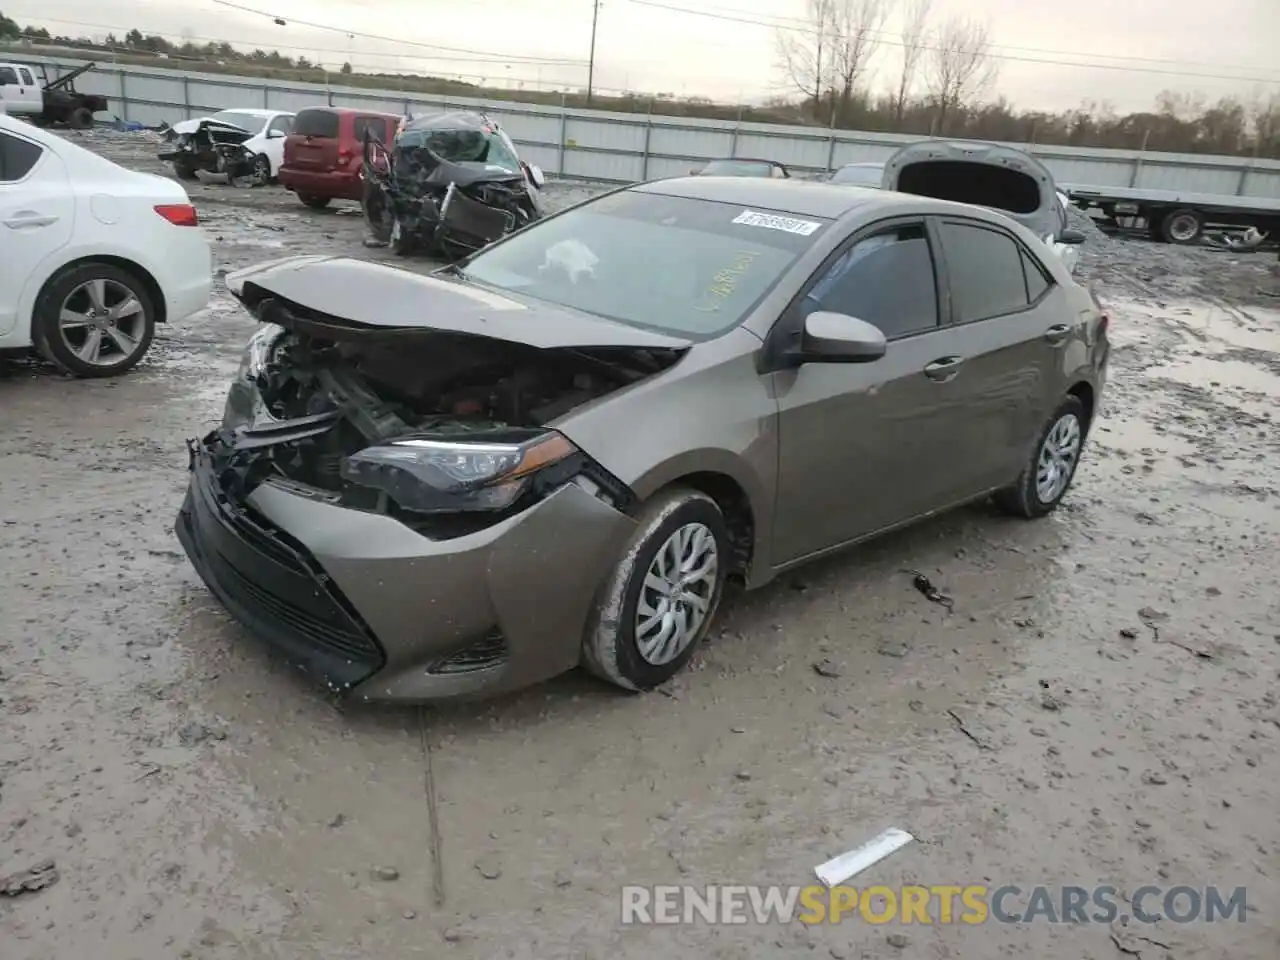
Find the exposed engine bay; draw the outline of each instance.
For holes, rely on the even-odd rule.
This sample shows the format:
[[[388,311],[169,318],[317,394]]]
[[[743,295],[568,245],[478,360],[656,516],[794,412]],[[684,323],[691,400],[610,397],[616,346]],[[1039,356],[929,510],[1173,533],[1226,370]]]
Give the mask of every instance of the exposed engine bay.
[[[254,168],[259,154],[243,145],[256,134],[234,124],[208,119],[201,121],[194,131],[178,132],[171,128],[164,133],[168,145],[158,153],[158,159],[174,163],[175,173],[184,179],[193,179],[197,170],[224,175],[236,186],[242,179],[256,186],[266,184]]]
[[[675,363],[682,351],[611,348],[541,349],[512,342],[435,330],[355,329],[289,313],[289,331],[273,325],[259,332],[256,358],[230,388],[222,429],[205,440],[220,462],[219,472],[230,493],[241,500],[271,477],[349,506],[386,512],[403,519],[411,513],[449,513],[417,495],[398,497],[351,480],[355,457],[409,441],[434,444],[451,441],[516,445],[558,435],[544,427],[573,409],[657,373]],[[591,467],[586,457],[561,438],[574,455],[531,478],[527,494],[535,498]],[[434,531],[475,529],[501,519],[498,515],[455,517],[452,527],[438,518],[418,518]],[[258,316],[269,322],[283,307],[269,299],[257,305]],[[506,506],[519,510],[529,500],[523,495]],[[600,470],[597,484],[606,487],[615,482]],[[612,499],[622,502],[630,494],[623,488]]]
[[[366,129],[362,172],[365,182],[364,211],[374,237],[404,255],[420,252],[455,260],[543,216],[538,189],[542,175],[519,159],[514,145],[497,124],[478,113],[464,112],[431,115],[413,119],[403,126],[391,148],[380,142],[372,131]]]

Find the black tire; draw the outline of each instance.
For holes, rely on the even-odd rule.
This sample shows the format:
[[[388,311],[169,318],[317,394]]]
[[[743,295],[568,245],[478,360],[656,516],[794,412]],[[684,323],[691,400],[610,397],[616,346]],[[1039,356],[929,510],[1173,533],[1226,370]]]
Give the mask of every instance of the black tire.
[[[198,179],[194,165],[189,162],[175,160],[172,164],[175,175],[179,180],[193,181]]]
[[[33,322],[33,338],[39,352],[68,373],[81,378],[99,378],[115,376],[130,370],[146,355],[155,333],[156,307],[146,286],[134,275],[113,265],[101,263],[87,263],[64,269],[48,282],[37,300]],[[61,324],[61,309],[68,296],[85,282],[98,279],[107,280],[126,289],[138,302],[141,308],[141,335],[136,338],[134,350],[113,363],[91,363],[76,355],[64,336]],[[120,349],[113,343],[113,349]]]
[[[1070,488],[1080,461],[1089,427],[1088,419],[1083,403],[1076,396],[1068,396],[1052,415],[1037,438],[1028,461],[1016,482],[994,494],[994,500],[999,508],[1012,515],[1032,519],[1042,517],[1054,511]],[[1079,442],[1065,482],[1056,494],[1046,499],[1042,496],[1037,483],[1041,453],[1050,435],[1058,425],[1067,417],[1074,417],[1079,431]]]
[[[1176,209],[1163,216],[1160,221],[1160,235],[1166,242],[1179,245],[1189,245],[1199,243],[1203,235],[1204,219],[1197,211],[1186,209]]]
[[[584,636],[583,665],[596,676],[629,691],[649,690],[667,681],[684,667],[710,629],[723,592],[730,547],[730,541],[724,517],[714,500],[699,491],[686,488],[670,488],[647,502],[637,519],[637,527],[597,596]],[[646,577],[659,550],[676,531],[690,523],[702,523],[713,535],[718,565],[708,599],[706,616],[690,641],[678,655],[664,664],[652,664],[641,655],[636,636],[636,615]]]
[[[313,209],[324,209],[329,206],[332,198],[312,195],[298,194],[299,200],[307,207]]]
[[[394,220],[390,236],[390,247],[397,256],[407,257],[415,253],[417,249],[416,239],[402,228],[397,229],[398,225]]]
[[[376,242],[383,245],[389,244],[393,225],[385,193],[381,187],[365,178],[362,189],[362,208],[371,238]]]
[[[85,107],[80,107],[73,110],[70,114],[67,121],[69,127],[78,130],[83,130],[92,127],[94,122],[94,117],[92,111]]]
[[[271,181],[270,161],[266,155],[258,154],[253,158],[248,174],[237,174],[228,176],[229,185],[236,188],[248,188],[268,185]]]

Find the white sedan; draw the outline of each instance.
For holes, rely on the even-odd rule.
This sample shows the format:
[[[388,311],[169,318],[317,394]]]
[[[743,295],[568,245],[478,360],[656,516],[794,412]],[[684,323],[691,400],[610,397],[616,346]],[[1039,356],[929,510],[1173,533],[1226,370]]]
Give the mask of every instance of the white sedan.
[[[149,349],[157,323],[180,320],[207,306],[211,285],[211,252],[185,189],[167,178],[129,171],[49,131],[0,115],[0,350],[35,348],[68,372],[86,378],[119,374],[133,367]]]

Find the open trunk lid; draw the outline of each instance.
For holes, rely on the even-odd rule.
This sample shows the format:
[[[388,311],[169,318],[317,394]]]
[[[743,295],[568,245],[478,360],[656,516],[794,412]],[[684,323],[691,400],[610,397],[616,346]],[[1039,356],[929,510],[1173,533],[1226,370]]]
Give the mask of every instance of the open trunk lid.
[[[1053,176],[1043,164],[1023,151],[1002,145],[965,141],[932,140],[905,145],[885,162],[882,184],[884,189],[950,201],[989,207],[1010,216],[1042,238],[1053,238],[1064,228],[1064,217]]]

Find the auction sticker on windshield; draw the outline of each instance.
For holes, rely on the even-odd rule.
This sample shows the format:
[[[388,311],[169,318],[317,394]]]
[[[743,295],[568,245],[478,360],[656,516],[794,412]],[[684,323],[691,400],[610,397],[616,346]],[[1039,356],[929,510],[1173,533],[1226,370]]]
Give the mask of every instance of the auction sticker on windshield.
[[[810,236],[821,227],[821,223],[770,214],[765,214],[745,209],[741,214],[734,218],[732,223],[779,230],[803,236]]]

